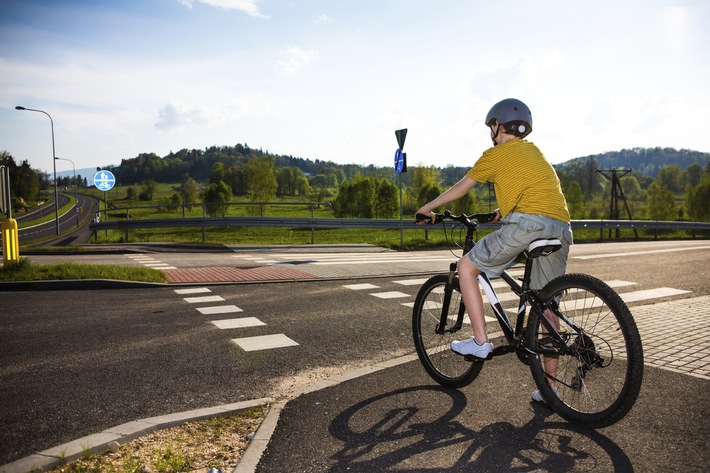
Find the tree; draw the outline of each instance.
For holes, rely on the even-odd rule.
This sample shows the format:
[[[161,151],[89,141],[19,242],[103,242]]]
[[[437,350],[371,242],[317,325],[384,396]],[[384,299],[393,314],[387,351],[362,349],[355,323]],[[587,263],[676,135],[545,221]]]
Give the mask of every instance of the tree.
[[[378,179],[376,182],[376,191],[375,214],[375,218],[391,218],[399,216],[399,194],[398,187],[388,179]]]
[[[667,188],[670,192],[680,192],[682,189],[681,171],[680,166],[676,165],[666,166],[661,169],[656,176],[655,180],[659,186]]]
[[[576,161],[569,172],[571,178],[579,183],[585,195],[589,197],[595,193],[603,190],[602,177],[597,171],[600,167],[598,162],[594,157],[590,157],[583,161]]]
[[[259,203],[250,211],[263,217],[266,209],[266,203],[275,199],[277,186],[277,182],[275,174],[275,167],[273,162],[268,156],[260,156],[253,159],[247,164],[248,186],[249,197],[251,202]]]
[[[212,183],[208,185],[205,191],[203,199],[206,205],[206,212],[211,217],[225,217],[228,206],[227,204],[232,200],[232,193],[230,188],[223,180],[218,183]]]
[[[373,178],[360,178],[355,185],[356,191],[355,196],[357,203],[358,216],[362,218],[373,218],[375,213],[376,201],[376,186]]]
[[[659,186],[655,181],[647,190],[647,202],[649,218],[652,220],[669,221],[675,220],[677,216],[677,210],[674,196],[667,188]]]
[[[476,196],[470,191],[463,196],[455,201],[451,205],[451,211],[455,214],[469,214],[476,213],[477,207]]]
[[[339,188],[338,194],[333,203],[334,216],[340,218],[355,216],[356,212],[356,208],[354,200],[354,190],[349,181],[344,181]]]
[[[429,202],[439,196],[442,192],[440,187],[435,183],[428,183],[420,188],[417,197],[417,205],[420,207],[425,204]]]
[[[418,198],[421,194],[422,188],[429,186],[429,187],[438,186],[439,178],[439,174],[434,166],[427,167],[421,166],[417,166],[409,169],[408,173],[410,173],[410,185],[412,194]]]
[[[224,163],[220,162],[215,162],[212,166],[211,170],[210,179],[210,184],[223,182],[225,178],[225,168]]]
[[[701,165],[696,162],[691,164],[683,171],[682,176],[682,180],[685,184],[689,184],[694,187],[699,185],[703,177],[703,169]]]
[[[188,206],[188,209],[191,209],[191,204],[197,203],[199,197],[199,193],[200,189],[198,184],[195,180],[189,177],[181,185],[180,189],[182,196],[182,202]]]
[[[689,184],[686,191],[685,208],[689,218],[695,221],[710,221],[710,177],[706,177],[699,185],[694,188]]]
[[[153,197],[157,189],[157,184],[153,179],[149,179],[144,181],[140,198],[144,200],[148,200],[152,204]]]
[[[571,218],[584,218],[584,209],[585,201],[584,194],[581,187],[577,181],[572,181],[568,187],[565,194],[570,213]]]
[[[328,180],[326,176],[322,174],[318,174],[310,179],[307,183],[308,183],[309,197],[320,206],[327,194],[328,186]]]

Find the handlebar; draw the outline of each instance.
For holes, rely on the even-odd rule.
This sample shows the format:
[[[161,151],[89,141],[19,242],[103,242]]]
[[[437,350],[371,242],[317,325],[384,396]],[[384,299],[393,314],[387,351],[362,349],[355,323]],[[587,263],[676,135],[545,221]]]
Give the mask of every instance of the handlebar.
[[[447,219],[453,220],[462,224],[468,227],[475,227],[478,225],[471,220],[477,221],[480,223],[486,223],[495,219],[498,214],[496,212],[486,213],[467,215],[463,214],[457,215],[453,215],[450,210],[445,210],[443,214],[434,214],[437,221]],[[415,216],[415,222],[427,221],[431,224],[432,216],[417,213]]]

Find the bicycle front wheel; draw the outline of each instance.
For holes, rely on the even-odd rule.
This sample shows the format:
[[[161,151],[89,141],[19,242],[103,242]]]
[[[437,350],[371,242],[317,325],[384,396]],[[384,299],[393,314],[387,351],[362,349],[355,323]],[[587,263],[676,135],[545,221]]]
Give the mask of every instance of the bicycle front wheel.
[[[461,324],[456,324],[463,303],[461,294],[458,289],[458,281],[454,282],[447,314],[446,327],[439,327],[444,304],[448,275],[440,274],[433,277],[423,284],[416,298],[412,321],[414,342],[420,361],[427,372],[435,381],[444,386],[458,388],[470,384],[480,372],[484,363],[466,361],[463,357],[454,353],[450,348],[450,343],[455,340],[468,337],[469,334],[462,335],[460,330]],[[463,331],[471,329],[465,327]]]
[[[629,309],[615,291],[599,279],[583,274],[568,274],[552,280],[539,294],[549,308],[546,313],[553,326],[559,326],[558,330],[564,340],[565,346],[551,339],[541,320],[544,315],[531,310],[527,331],[527,346],[538,348],[557,348],[561,352],[558,356],[531,355],[529,359],[532,375],[545,401],[560,415],[567,420],[596,428],[608,426],[623,418],[633,406],[639,394],[643,375],[643,355],[640,335]],[[559,315],[567,317],[573,324],[566,323]]]

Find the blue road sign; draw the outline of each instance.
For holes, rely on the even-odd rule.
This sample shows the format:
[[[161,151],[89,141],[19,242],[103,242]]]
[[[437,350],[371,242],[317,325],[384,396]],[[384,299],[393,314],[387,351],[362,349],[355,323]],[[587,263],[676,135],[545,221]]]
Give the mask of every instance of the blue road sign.
[[[401,174],[402,172],[406,172],[406,153],[403,153],[401,149],[397,149],[395,153],[394,164],[396,173]]]
[[[95,174],[94,179],[94,184],[99,190],[106,191],[110,190],[114,186],[115,182],[115,178],[113,174],[109,171],[101,170]]]

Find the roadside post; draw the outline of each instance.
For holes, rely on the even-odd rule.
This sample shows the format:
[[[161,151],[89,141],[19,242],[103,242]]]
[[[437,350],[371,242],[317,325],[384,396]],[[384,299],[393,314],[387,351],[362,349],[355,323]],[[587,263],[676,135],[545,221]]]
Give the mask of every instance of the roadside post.
[[[9,175],[9,168],[5,166],[0,166],[0,211],[7,216],[1,223],[3,258],[3,267],[7,268],[15,265],[19,263],[19,236],[17,223],[12,217],[10,186]]]
[[[406,163],[406,153],[403,152],[404,143],[406,138],[407,130],[406,128],[404,129],[396,130],[395,133],[398,144],[398,148],[395,153],[394,162],[395,171],[398,175],[398,179],[400,198],[400,249],[403,248],[403,204],[402,183],[401,174],[407,170]]]
[[[93,180],[94,184],[99,190],[104,191],[104,201],[105,219],[108,223],[108,213],[107,196],[107,192],[112,189],[115,184],[115,178],[111,171],[103,170],[99,170],[95,175]],[[106,229],[106,238],[108,233],[108,229]]]

